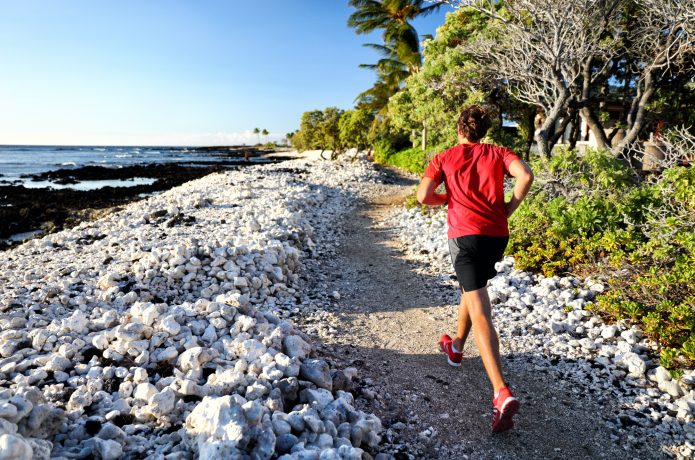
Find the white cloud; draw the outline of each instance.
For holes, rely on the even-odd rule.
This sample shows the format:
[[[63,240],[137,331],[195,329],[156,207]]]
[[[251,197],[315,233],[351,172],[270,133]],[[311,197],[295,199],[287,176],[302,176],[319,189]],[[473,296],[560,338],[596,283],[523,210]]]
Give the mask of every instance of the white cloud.
[[[85,134],[63,133],[16,133],[0,132],[0,144],[9,145],[131,145],[154,146],[207,146],[230,145],[252,145],[259,142],[259,137],[250,130],[241,132],[195,133],[138,134],[96,133]],[[280,141],[284,139],[284,134],[271,133],[267,136],[260,136],[260,142],[273,141]]]

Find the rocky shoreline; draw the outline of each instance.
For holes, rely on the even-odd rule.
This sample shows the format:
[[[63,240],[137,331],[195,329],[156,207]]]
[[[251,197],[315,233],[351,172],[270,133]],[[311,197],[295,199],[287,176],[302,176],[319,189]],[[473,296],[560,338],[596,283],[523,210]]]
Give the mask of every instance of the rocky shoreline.
[[[364,451],[378,448],[380,420],[355,409],[348,387],[356,369],[331,369],[325,360],[312,358],[309,339],[284,318],[306,299],[299,274],[301,254],[314,251],[312,221],[330,225],[331,216],[346,213],[357,184],[377,181],[378,174],[367,164],[290,162],[210,175],[126,207],[96,222],[84,222],[71,229],[31,241],[4,253],[0,301],[0,458],[207,458],[286,455],[290,458],[332,458],[362,458]]]
[[[31,188],[5,180],[0,182],[0,250],[15,246],[23,240],[22,236],[8,240],[15,235],[26,233],[52,233],[77,224],[83,220],[103,216],[108,210],[202,177],[211,173],[248,166],[252,158],[259,158],[260,152],[250,149],[246,158],[236,150],[225,152],[225,159],[221,161],[198,162],[194,164],[157,163],[119,167],[87,166],[76,168],[65,168],[25,176],[32,181],[41,181],[61,185],[72,185],[87,181],[122,181],[122,186],[107,186],[92,190],[77,190],[70,188]],[[149,178],[153,183],[145,185],[131,185],[127,181],[138,178]],[[266,162],[273,163],[285,160],[281,155],[262,159]],[[221,156],[219,147],[209,151]]]

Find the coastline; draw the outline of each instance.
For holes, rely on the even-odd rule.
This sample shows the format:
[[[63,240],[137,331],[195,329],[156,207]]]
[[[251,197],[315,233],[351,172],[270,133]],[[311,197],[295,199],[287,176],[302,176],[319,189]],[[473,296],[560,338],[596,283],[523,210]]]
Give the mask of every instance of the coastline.
[[[260,458],[288,452],[297,444],[313,450],[330,448],[342,458],[361,458],[365,448],[373,453],[378,446],[381,423],[374,416],[355,409],[353,397],[347,390],[356,370],[332,369],[327,361],[313,354],[311,340],[287,320],[300,305],[311,302],[305,291],[300,259],[316,252],[315,232],[329,234],[334,220],[355,205],[357,184],[377,183],[379,175],[370,165],[296,160],[277,165],[258,166],[212,174],[124,207],[101,219],[29,241],[1,254],[3,282],[0,286],[0,399],[20,411],[2,426],[15,426],[9,439],[19,448],[66,457],[95,455],[105,458],[129,458],[176,453],[177,458],[208,457],[218,452],[253,454]],[[244,443],[226,439],[220,420],[237,425]]]
[[[221,161],[211,161],[152,163],[115,167],[90,165],[73,168],[56,169],[36,174],[23,175],[24,180],[32,181],[22,185],[14,184],[6,180],[0,181],[0,250],[10,248],[34,236],[48,234],[77,225],[84,220],[102,216],[127,204],[216,172],[245,167],[252,164],[281,162],[293,156],[282,151],[264,152],[251,148],[241,149],[234,147],[200,148],[200,151],[218,154],[222,151],[231,156]],[[106,184],[95,189],[79,190],[85,184]],[[245,158],[243,152],[251,152]]]

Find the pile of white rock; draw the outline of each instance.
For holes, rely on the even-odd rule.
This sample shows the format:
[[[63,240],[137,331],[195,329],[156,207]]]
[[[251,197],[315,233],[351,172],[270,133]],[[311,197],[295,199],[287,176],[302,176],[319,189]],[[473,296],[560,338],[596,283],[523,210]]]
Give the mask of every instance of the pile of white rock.
[[[0,255],[0,459],[92,458],[254,458],[361,459],[364,449],[378,446],[381,424],[378,417],[356,410],[349,390],[355,369],[331,369],[327,361],[313,358],[309,339],[284,318],[288,306],[302,305],[304,300],[299,270],[302,258],[316,252],[322,242],[314,240],[318,224],[327,226],[354,206],[358,184],[379,182],[379,174],[364,160],[308,163],[295,160],[280,164],[255,167],[208,176],[128,206],[103,219],[35,240]]]
[[[605,288],[600,282],[567,277],[542,277],[514,269],[514,258],[507,257],[497,265],[499,275],[490,281],[488,289],[493,305],[496,324],[507,352],[532,356],[534,368],[560,372],[567,379],[569,388],[578,384],[588,389],[599,399],[619,402],[620,414],[605,423],[616,439],[622,439],[625,444],[637,444],[646,437],[652,437],[670,453],[682,458],[690,458],[695,452],[695,370],[686,371],[678,381],[657,362],[655,344],[645,338],[640,330],[624,322],[607,324],[590,310],[591,301]],[[399,234],[410,257],[426,261],[433,274],[444,277],[453,271],[448,255],[445,210],[423,215],[419,209],[394,209],[392,220],[399,224]]]

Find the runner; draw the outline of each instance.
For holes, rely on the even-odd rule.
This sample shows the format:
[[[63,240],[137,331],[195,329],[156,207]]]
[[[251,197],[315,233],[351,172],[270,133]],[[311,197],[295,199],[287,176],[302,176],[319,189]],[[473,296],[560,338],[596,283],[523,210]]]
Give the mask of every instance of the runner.
[[[533,181],[533,174],[528,165],[509,149],[479,142],[486,134],[491,124],[489,114],[480,106],[471,106],[463,109],[457,124],[459,144],[435,156],[427,168],[416,193],[419,203],[434,206],[447,204],[448,210],[448,241],[452,261],[462,292],[458,315],[457,330],[454,339],[445,334],[440,339],[440,346],[451,366],[460,366],[465,342],[472,327],[475,327],[475,339],[488,376],[493,386],[493,409],[492,432],[503,432],[513,427],[513,415],[518,411],[520,403],[511,393],[502,375],[498,337],[491,319],[491,305],[486,287],[488,280],[496,275],[495,263],[502,259],[509,238],[508,219],[526,196]],[[504,175],[516,178],[512,198],[508,203],[504,198]],[[443,181],[447,193],[439,194],[434,191]]]

